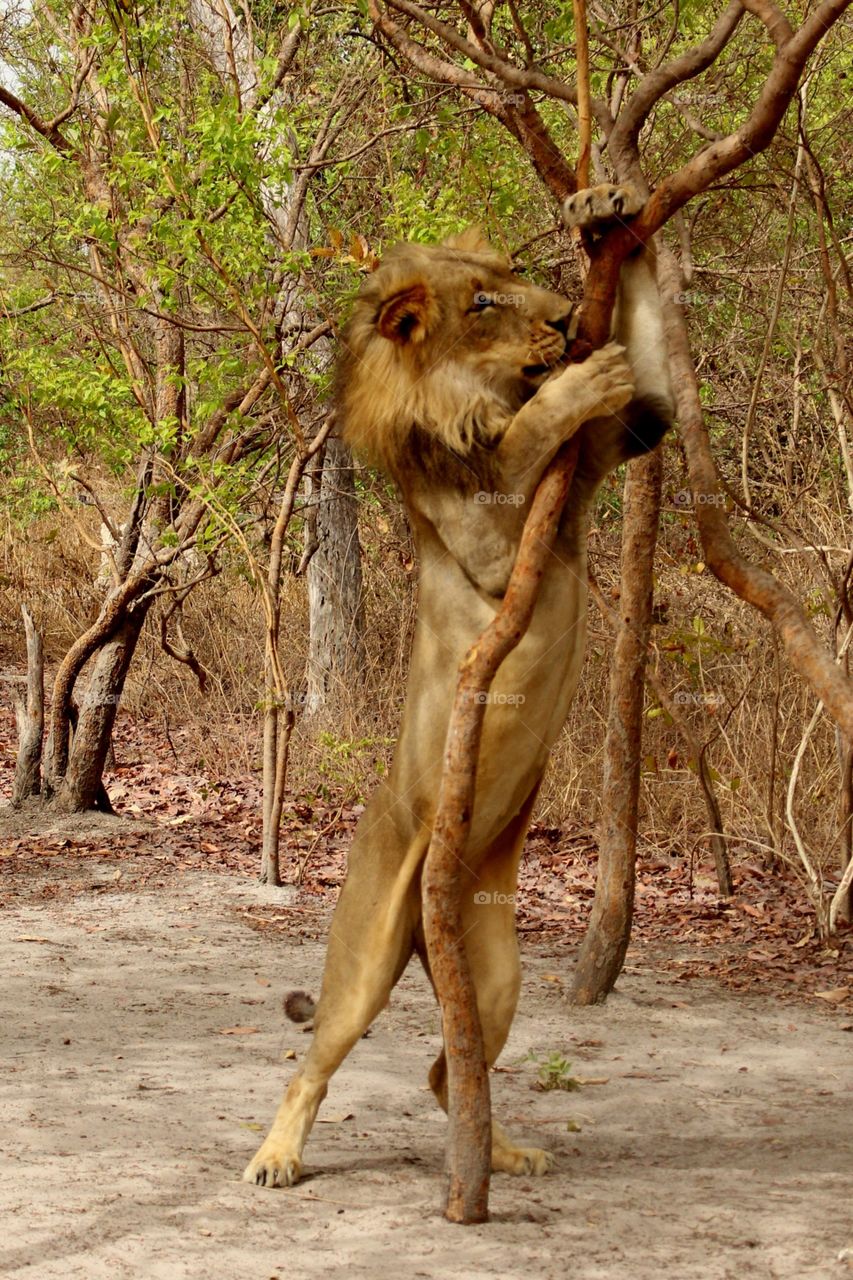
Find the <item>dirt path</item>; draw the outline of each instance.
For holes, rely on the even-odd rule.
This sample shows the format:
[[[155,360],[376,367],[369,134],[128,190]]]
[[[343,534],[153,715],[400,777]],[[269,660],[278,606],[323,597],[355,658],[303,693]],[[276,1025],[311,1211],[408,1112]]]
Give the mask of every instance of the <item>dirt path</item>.
[[[281,1055],[306,1043],[280,1016],[280,994],[292,985],[317,990],[323,947],[255,932],[237,914],[262,894],[235,877],[190,872],[149,891],[121,893],[113,863],[89,860],[82,890],[38,901],[58,872],[41,862],[30,871],[24,906],[16,897],[0,912],[0,995],[3,1033],[0,1093],[4,1156],[0,1192],[4,1222],[0,1275],[5,1277],[264,1280],[321,1277],[572,1277],[576,1280],[742,1280],[743,1276],[817,1280],[853,1274],[852,1015],[659,979],[637,959],[606,1008],[570,1010],[551,976],[566,964],[542,953],[526,957],[523,1004],[493,1089],[497,1111],[513,1131],[553,1148],[559,1169],[544,1180],[493,1180],[493,1223],[480,1228],[454,1228],[440,1219],[444,1122],[423,1086],[438,1040],[438,1016],[422,975],[410,969],[386,1012],[337,1076],[307,1151],[308,1177],[293,1191],[262,1192],[236,1180],[266,1128],[291,1065]],[[530,1052],[564,1051],[575,1075],[593,1081],[577,1092],[535,1092]]]

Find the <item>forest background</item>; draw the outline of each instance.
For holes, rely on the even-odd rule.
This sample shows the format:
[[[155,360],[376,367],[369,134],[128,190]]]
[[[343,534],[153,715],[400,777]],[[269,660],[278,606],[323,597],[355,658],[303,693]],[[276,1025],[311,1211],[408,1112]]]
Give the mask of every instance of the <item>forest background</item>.
[[[378,34],[367,6],[187,3],[7,5],[0,27],[0,142],[4,196],[0,219],[0,452],[3,470],[0,653],[25,737],[39,717],[24,705],[24,602],[43,638],[49,687],[44,755],[8,778],[20,800],[34,790],[69,811],[123,804],[133,766],[188,778],[199,797],[240,785],[258,806],[265,771],[265,854],[281,807],[283,879],[305,870],[304,824],[323,814],[318,834],[358,808],[388,764],[402,704],[416,600],[416,563],[404,515],[388,482],[355,462],[331,433],[334,338],[364,275],[397,239],[435,240],[474,221],[549,289],[579,293],[578,257],[506,120],[535,115],[562,156],[577,152],[576,107],[532,86],[509,86],[451,44],[476,37],[478,9],[392,4],[395,22],[434,60],[451,49],[459,84],[429,77]],[[687,322],[703,414],[720,481],[714,493],[691,490],[677,434],[666,442],[642,751],[640,833],[643,856],[704,865],[721,839],[735,870],[794,876],[823,933],[850,915],[837,889],[850,860],[853,755],[838,726],[790,664],[771,624],[712,576],[696,521],[704,504],[724,514],[741,555],[786,587],[822,647],[848,671],[853,490],[848,349],[851,245],[850,30],[842,18],[820,42],[771,146],[678,212],[660,235],[679,268],[680,287],[663,286]],[[591,93],[617,117],[644,76],[698,45],[729,16],[730,31],[707,68],[659,96],[638,137],[643,169],[650,186],[737,127],[758,94],[783,35],[775,5],[730,5],[717,16],[692,1],[674,6],[590,5]],[[539,827],[593,833],[598,820],[614,619],[618,615],[623,474],[604,484],[589,539],[594,601],[584,678],[541,795]],[[488,6],[493,46],[565,83],[575,76],[572,5]],[[592,150],[594,180],[613,177],[601,131]]]

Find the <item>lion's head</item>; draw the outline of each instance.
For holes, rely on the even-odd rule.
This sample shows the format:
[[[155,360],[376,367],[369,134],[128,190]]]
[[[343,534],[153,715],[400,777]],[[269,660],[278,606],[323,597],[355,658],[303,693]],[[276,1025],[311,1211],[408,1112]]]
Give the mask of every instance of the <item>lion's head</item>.
[[[510,263],[473,228],[434,247],[403,243],[390,250],[360,291],[344,335],[337,393],[348,443],[398,478],[403,460],[413,447],[421,454],[438,446],[464,458],[499,441],[510,419],[562,362],[566,350],[573,309],[568,299],[527,283],[512,270]]]

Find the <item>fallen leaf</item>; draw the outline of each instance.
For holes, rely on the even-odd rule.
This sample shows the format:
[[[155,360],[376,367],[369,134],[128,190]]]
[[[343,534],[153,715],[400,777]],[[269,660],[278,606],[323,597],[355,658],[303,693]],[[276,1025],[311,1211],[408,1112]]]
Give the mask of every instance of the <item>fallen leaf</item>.
[[[294,1060],[296,1057],[296,1051],[292,1049],[288,1049],[283,1052],[281,1056],[283,1060]]]
[[[841,987],[834,989],[814,992],[815,997],[820,998],[831,1004],[840,1004],[850,995],[851,987]]]
[[[219,1034],[226,1035],[245,1035],[257,1033],[259,1029],[254,1026],[233,1026],[235,1027],[224,1028],[219,1030]]]
[[[342,1113],[318,1117],[318,1123],[338,1124],[354,1118],[352,1113]]]

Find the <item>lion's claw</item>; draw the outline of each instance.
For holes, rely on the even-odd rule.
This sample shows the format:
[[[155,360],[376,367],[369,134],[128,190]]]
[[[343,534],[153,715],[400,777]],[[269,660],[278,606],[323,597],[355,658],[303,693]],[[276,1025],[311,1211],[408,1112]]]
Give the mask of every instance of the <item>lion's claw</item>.
[[[590,227],[632,217],[641,209],[644,202],[639,192],[630,185],[601,184],[595,187],[584,189],[567,198],[562,206],[565,225],[569,228],[576,226]]]
[[[243,1173],[243,1181],[268,1188],[293,1186],[299,1181],[302,1171],[301,1159],[294,1154],[282,1154],[265,1142]]]

